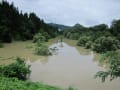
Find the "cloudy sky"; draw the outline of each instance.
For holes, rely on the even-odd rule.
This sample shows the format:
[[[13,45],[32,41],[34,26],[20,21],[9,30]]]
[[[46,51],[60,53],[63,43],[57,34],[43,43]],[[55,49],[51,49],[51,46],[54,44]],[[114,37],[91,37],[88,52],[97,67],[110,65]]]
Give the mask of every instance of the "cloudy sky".
[[[110,24],[113,19],[117,19],[120,18],[120,0],[6,0],[10,2],[14,2],[15,6],[16,6],[21,10],[24,12],[34,12],[41,18],[45,20],[43,21],[50,23],[50,22],[55,23],[69,25],[73,25],[77,23],[79,23],[86,26],[96,25],[97,24],[104,23],[110,25]]]

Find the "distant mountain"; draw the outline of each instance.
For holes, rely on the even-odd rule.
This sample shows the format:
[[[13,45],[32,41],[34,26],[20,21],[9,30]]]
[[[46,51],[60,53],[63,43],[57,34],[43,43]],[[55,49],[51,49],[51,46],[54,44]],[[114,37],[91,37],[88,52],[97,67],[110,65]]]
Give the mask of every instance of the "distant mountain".
[[[48,24],[54,27],[58,27],[57,28],[62,30],[68,28],[70,28],[70,26],[58,24],[52,23],[50,23]]]

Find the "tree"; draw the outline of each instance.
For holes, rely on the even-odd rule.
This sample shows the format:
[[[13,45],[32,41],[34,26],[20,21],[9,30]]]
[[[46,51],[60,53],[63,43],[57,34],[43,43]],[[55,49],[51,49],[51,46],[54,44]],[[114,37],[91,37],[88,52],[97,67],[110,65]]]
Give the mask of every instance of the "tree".
[[[31,71],[30,70],[30,65],[26,65],[25,61],[23,60],[25,59],[22,59],[18,57],[17,59],[16,57],[16,62],[6,66],[0,66],[0,75],[7,77],[15,77],[21,80],[26,80],[28,73],[29,75]]]
[[[39,42],[43,43],[44,41],[45,43],[46,38],[40,33],[39,33],[34,36],[33,41],[34,43]]]
[[[116,38],[112,37],[105,37],[103,36],[95,40],[95,43],[93,45],[93,50],[99,53],[105,52],[108,51],[114,51],[120,48],[120,43]]]
[[[80,37],[77,43],[78,46],[85,46],[88,41],[90,41],[90,37],[85,36],[81,36],[83,37]]]
[[[41,32],[46,36],[44,37],[48,38],[47,35],[48,33],[49,38],[51,37],[55,37],[57,35],[58,31],[58,29],[54,27],[47,24],[42,20],[34,13],[29,13],[31,14],[25,13],[19,12],[18,8],[15,7],[13,3],[11,4],[10,4],[6,1],[3,0],[0,4],[0,41],[3,42],[9,42],[9,43],[13,41],[11,40],[21,40],[26,41],[24,40],[29,40],[33,39],[34,35],[39,32]],[[41,31],[42,30],[44,31]]]
[[[114,20],[112,23],[111,27],[110,28],[111,33],[115,36],[117,36],[120,32],[120,20]]]
[[[120,77],[120,53],[118,52],[112,52],[114,51],[105,53],[103,57],[102,57],[104,60],[105,63],[106,61],[109,67],[110,68],[106,71],[100,71],[96,73],[95,77],[100,77],[102,80],[102,82],[106,82],[105,81],[108,76],[110,76],[110,81],[116,78]]]

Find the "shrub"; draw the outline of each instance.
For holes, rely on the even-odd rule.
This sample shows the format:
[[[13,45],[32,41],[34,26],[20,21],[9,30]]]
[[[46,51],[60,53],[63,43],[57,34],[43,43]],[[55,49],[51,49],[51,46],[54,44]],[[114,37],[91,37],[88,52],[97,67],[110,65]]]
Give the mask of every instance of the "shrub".
[[[30,66],[25,64],[25,63],[24,59],[18,58],[16,58],[16,62],[6,66],[0,66],[0,75],[8,77],[15,77],[19,79],[23,80],[27,79],[27,75],[29,75],[31,71],[30,70]]]
[[[120,48],[120,43],[116,38],[112,37],[105,37],[103,36],[95,40],[95,43],[93,45],[93,50],[99,53],[105,52],[108,51],[112,51],[116,50]]]
[[[50,55],[51,54],[49,50],[48,46],[41,44],[40,46],[40,43],[38,47],[37,45],[35,48],[35,54],[40,55]]]
[[[85,48],[87,49],[91,48],[92,43],[93,42],[89,41],[85,44]]]
[[[99,72],[97,72],[97,74],[95,75],[95,77],[100,77],[102,80],[103,83],[107,77],[110,76],[110,80],[116,79],[114,79],[120,77],[120,52],[114,52],[113,50],[112,52],[108,52],[104,54],[104,57],[103,57],[104,61],[106,61],[109,67],[108,68],[110,68],[107,71],[99,71]],[[107,60],[107,61],[106,60]]]
[[[39,33],[35,35],[33,39],[33,42],[36,43],[38,41],[42,42],[40,43],[45,42],[46,38],[40,33]]]
[[[50,40],[50,35],[46,32],[42,32],[42,34],[45,38],[46,43],[48,40],[49,38]]]
[[[43,44],[43,43],[40,42],[42,41],[37,41],[36,43],[35,50],[35,54],[40,55],[51,55],[51,53],[48,46]]]
[[[0,90],[64,90],[64,89],[54,86],[47,85],[42,83],[35,82],[25,81],[18,80],[17,78],[12,78],[0,77]],[[71,90],[70,88],[69,90]]]
[[[69,37],[69,39],[76,40],[80,39],[79,38],[79,33],[72,33]]]
[[[85,46],[86,44],[90,39],[90,38],[91,37],[83,36],[79,38],[77,45],[80,46]]]

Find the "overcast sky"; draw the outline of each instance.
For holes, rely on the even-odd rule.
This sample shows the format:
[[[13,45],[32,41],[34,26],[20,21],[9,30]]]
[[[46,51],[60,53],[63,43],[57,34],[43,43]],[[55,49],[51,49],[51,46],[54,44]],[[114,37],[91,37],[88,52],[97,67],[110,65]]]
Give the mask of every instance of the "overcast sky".
[[[50,22],[60,24],[71,25],[75,25],[73,24],[79,23],[83,25],[88,26],[99,24],[101,23],[110,24],[113,19],[119,19],[120,17],[120,0],[8,0],[6,1],[13,2],[14,2],[15,6],[16,6],[21,10],[24,12],[34,12],[41,18],[45,20],[43,21],[50,23]]]

